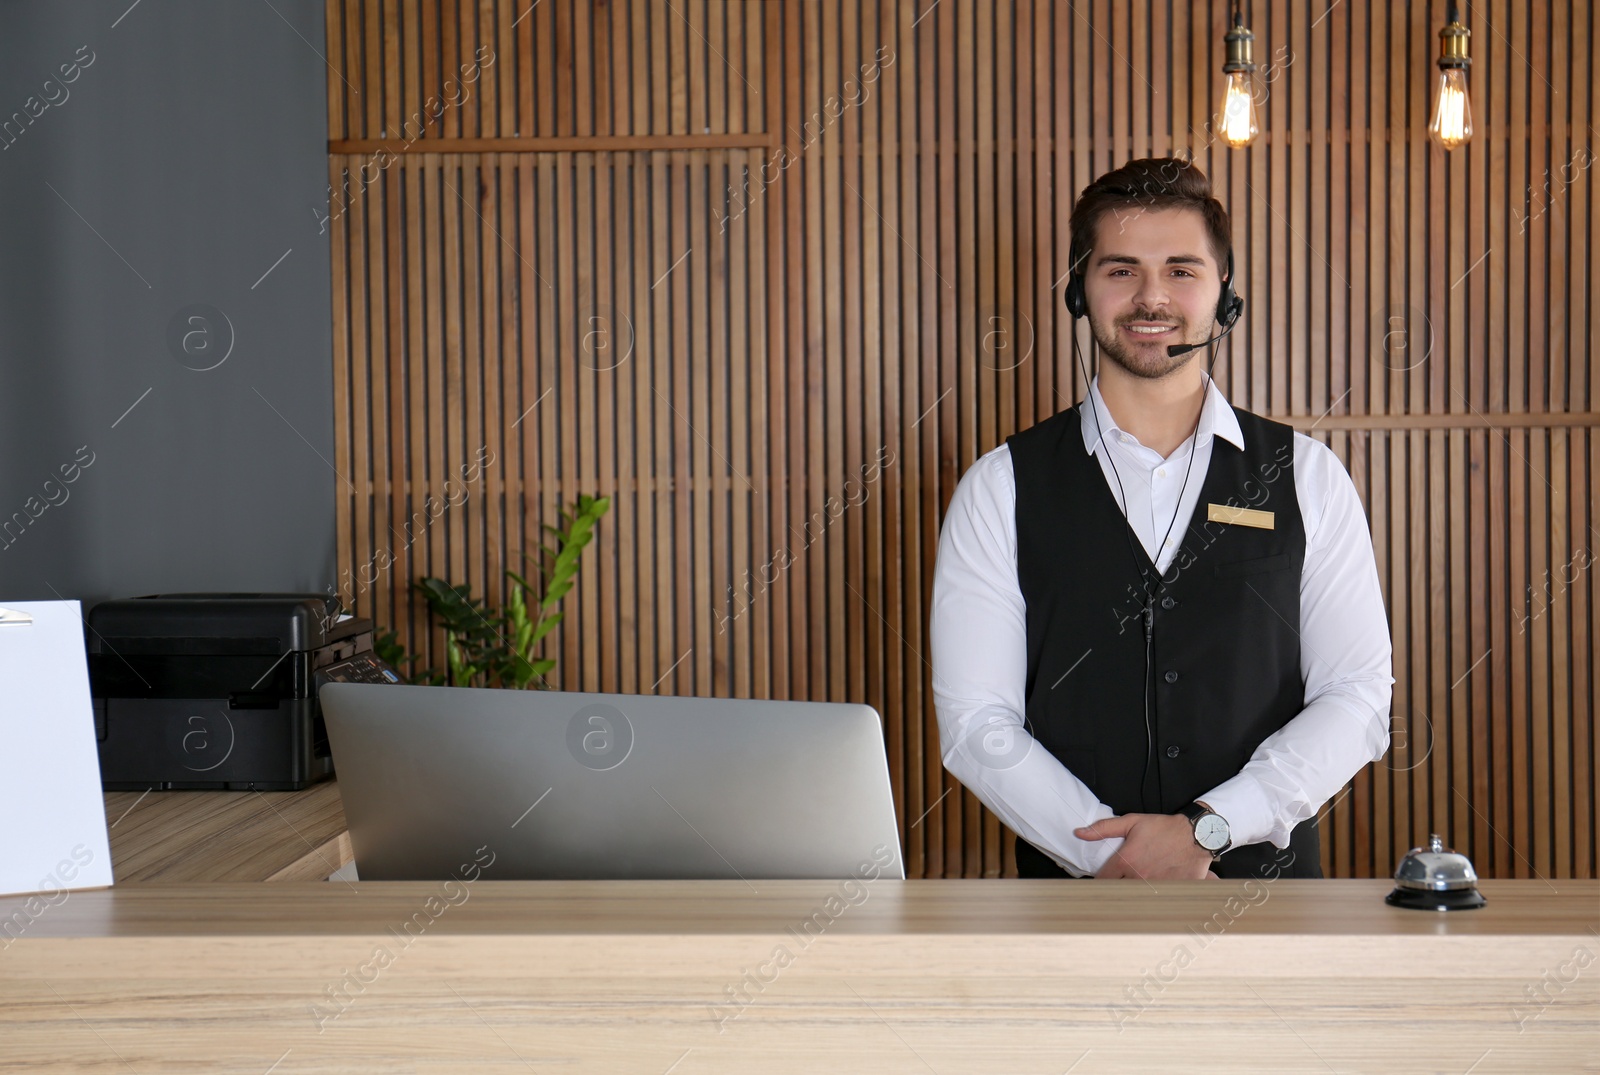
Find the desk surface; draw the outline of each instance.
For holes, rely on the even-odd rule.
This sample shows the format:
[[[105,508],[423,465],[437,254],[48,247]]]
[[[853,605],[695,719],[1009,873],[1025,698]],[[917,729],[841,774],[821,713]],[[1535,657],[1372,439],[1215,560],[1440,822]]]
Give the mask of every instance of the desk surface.
[[[336,780],[327,780],[297,792],[217,791],[104,792],[114,876],[119,885],[126,882],[267,881],[321,881],[353,859]]]
[[[1223,929],[1236,936],[1324,938],[1332,946],[1349,937],[1520,939],[1547,937],[1594,939],[1600,923],[1600,880],[1484,880],[1485,908],[1445,913],[1404,910],[1383,903],[1392,882],[1375,880],[1099,881],[1083,884],[1012,879],[876,881],[494,881],[492,862],[476,881],[418,882],[322,882],[311,884],[135,884],[78,892],[38,918],[27,937],[314,937],[378,935],[432,899],[444,909],[434,916],[442,932],[455,936],[657,935],[682,937],[777,935],[823,908],[830,934],[841,936],[1057,936],[1126,938]],[[27,898],[0,897],[0,922]]]
[[[862,1072],[890,1075],[1014,1072],[1444,1072],[1481,1074],[1592,1070],[1600,1049],[1600,881],[1485,881],[1486,908],[1442,915],[1385,906],[1386,881],[1281,879],[1270,883],[1010,880],[618,882],[492,882],[492,864],[475,883],[138,884],[60,894],[52,906],[0,898],[0,923],[19,922],[21,935],[0,940],[0,1059],[33,1070],[312,1072],[524,1070],[659,1074]]]

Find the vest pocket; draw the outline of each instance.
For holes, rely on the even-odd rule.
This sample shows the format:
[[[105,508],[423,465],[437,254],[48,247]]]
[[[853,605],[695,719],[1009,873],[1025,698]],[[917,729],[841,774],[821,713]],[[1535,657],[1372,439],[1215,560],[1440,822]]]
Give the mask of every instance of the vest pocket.
[[[1219,578],[1229,578],[1278,570],[1292,566],[1293,558],[1288,552],[1219,564],[1215,565],[1215,576]]]

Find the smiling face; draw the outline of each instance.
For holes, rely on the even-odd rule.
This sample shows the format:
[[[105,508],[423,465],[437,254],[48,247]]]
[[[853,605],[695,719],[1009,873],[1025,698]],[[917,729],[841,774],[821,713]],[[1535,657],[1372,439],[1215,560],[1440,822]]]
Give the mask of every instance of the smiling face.
[[[1195,210],[1176,208],[1153,210],[1113,209],[1099,221],[1095,246],[1085,269],[1084,284],[1092,333],[1101,348],[1115,364],[1139,379],[1164,379],[1187,365],[1200,350],[1173,357],[1167,354],[1168,345],[1204,342],[1214,331],[1223,276],[1210,247],[1203,217]]]

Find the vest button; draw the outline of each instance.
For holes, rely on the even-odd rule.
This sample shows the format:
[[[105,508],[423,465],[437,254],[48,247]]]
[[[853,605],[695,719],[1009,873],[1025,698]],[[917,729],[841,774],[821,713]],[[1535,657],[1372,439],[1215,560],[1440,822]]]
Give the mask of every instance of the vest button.
[[[1161,607],[1166,610],[1169,610],[1175,607],[1177,603],[1174,598],[1169,595],[1162,598]]]
[[[1166,672],[1164,677],[1166,682],[1170,684],[1178,681],[1179,677],[1179,673],[1173,669]]]
[[[1166,755],[1170,758],[1177,758],[1181,752],[1180,747],[1173,745],[1166,748]]]

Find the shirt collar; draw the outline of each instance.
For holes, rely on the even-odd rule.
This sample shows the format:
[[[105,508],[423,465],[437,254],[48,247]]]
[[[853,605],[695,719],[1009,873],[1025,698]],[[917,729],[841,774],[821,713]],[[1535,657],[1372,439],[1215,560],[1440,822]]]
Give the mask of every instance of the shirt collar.
[[[1212,379],[1208,375],[1206,395],[1196,436],[1196,446],[1212,437],[1220,436],[1242,450],[1244,446],[1243,433],[1235,413]],[[1091,386],[1088,403],[1094,408],[1094,415],[1088,415],[1088,421],[1079,420],[1086,453],[1094,455],[1102,438],[1122,433],[1104,402],[1098,388],[1098,375]],[[1094,416],[1098,414],[1098,432]]]

